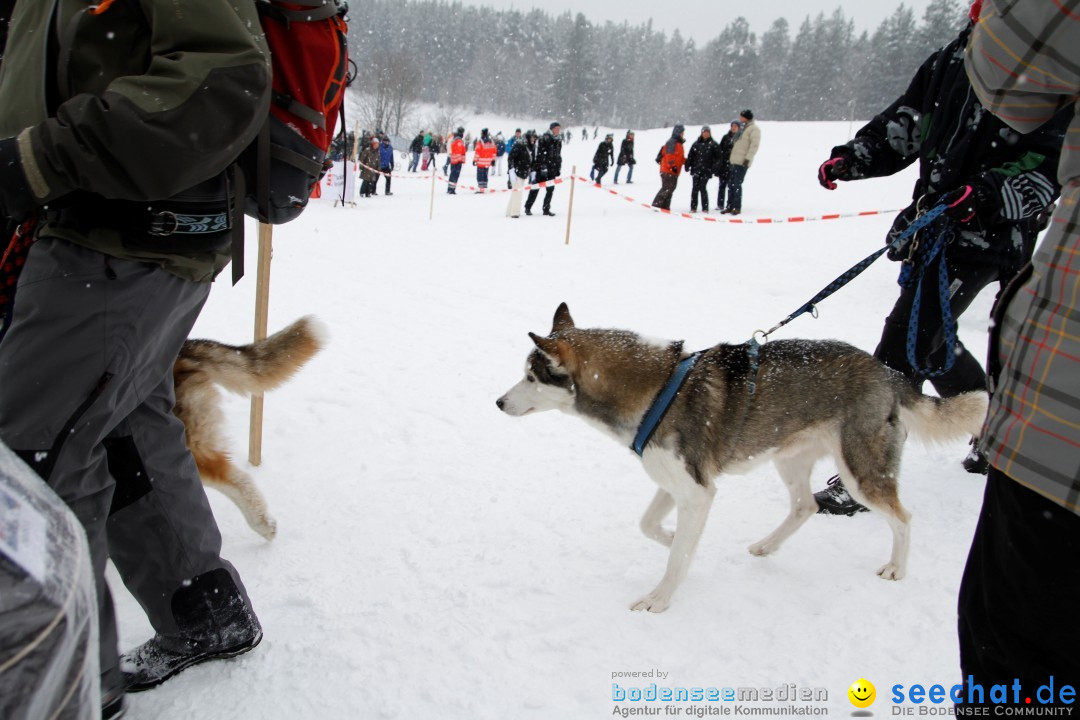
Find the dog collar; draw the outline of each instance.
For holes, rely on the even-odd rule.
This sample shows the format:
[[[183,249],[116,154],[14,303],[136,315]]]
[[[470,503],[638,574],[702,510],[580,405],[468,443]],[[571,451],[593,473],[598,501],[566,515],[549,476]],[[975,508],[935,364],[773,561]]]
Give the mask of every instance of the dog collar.
[[[645,447],[656,430],[685,381],[687,376],[702,354],[699,350],[680,361],[664,388],[657,394],[642,421],[632,444],[631,448],[638,456],[642,456]]]

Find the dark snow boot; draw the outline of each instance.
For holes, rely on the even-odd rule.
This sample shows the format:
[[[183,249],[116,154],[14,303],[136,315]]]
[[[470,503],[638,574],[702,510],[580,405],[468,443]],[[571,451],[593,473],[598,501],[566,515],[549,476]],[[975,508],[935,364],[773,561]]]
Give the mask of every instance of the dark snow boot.
[[[984,453],[980,450],[978,438],[973,437],[970,442],[971,448],[962,462],[964,469],[968,472],[974,474],[980,474],[984,475],[988,474],[989,464],[988,459]]]
[[[852,516],[860,512],[869,512],[868,508],[854,500],[843,484],[839,476],[835,475],[828,480],[827,488],[814,494],[819,507],[818,513],[825,514]]]
[[[120,657],[120,665],[127,691],[138,692],[157,686],[190,666],[209,660],[235,657],[256,647],[262,639],[262,630],[258,620],[236,588],[227,570],[219,569],[197,576],[186,586],[175,593],[172,604],[179,632],[176,636],[159,634]]]

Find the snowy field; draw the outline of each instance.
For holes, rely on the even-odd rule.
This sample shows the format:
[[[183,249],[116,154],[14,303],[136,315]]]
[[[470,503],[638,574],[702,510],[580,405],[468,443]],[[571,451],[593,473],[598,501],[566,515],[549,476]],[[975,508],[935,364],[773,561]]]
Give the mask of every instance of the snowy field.
[[[554,413],[511,419],[493,401],[520,379],[532,332],[547,334],[556,305],[566,300],[580,326],[624,327],[658,338],[684,339],[689,350],[744,340],[788,315],[841,272],[880,246],[892,216],[774,225],[730,225],[664,216],[578,183],[570,244],[564,244],[570,185],[557,187],[555,217],[504,218],[508,194],[447,196],[437,184],[433,220],[428,220],[430,181],[394,179],[393,196],[362,199],[354,210],[317,201],[297,222],[275,229],[270,310],[271,332],[304,314],[315,314],[330,327],[330,344],[292,382],[266,399],[264,463],[252,472],[278,522],[278,539],[268,543],[248,528],[236,508],[220,494],[209,493],[224,536],[224,555],[238,566],[266,632],[262,645],[248,656],[192,668],[157,689],[129,697],[131,719],[239,718],[600,719],[638,703],[613,703],[612,686],[823,688],[829,699],[811,706],[841,717],[852,712],[846,688],[861,677],[877,685],[876,716],[887,716],[892,684],[952,685],[960,680],[955,617],[957,591],[984,483],[959,466],[967,444],[931,447],[909,442],[902,470],[902,498],[914,517],[908,578],[888,583],[874,574],[890,553],[891,534],[880,516],[815,517],[774,556],[756,559],[745,548],[771,531],[787,511],[787,494],[771,466],[719,481],[715,505],[690,574],[666,614],[632,613],[627,606],[659,581],[668,552],[639,533],[638,522],[655,489],[632,453],[578,420]],[[762,148],[745,184],[744,219],[898,208],[906,205],[915,174],[843,185],[831,194],[818,186],[814,173],[833,145],[848,139],[849,123],[762,123]],[[872,352],[897,293],[897,265],[882,259],[849,286],[772,337],[840,338]],[[250,242],[246,279],[235,288],[222,276],[196,328],[196,335],[236,343],[249,342],[253,323],[256,242]],[[648,203],[660,185],[654,157],[669,130],[638,132],[635,183],[617,187]],[[124,649],[145,640],[152,632],[140,609],[112,573]],[[982,356],[993,287],[962,318],[961,336]],[[246,459],[248,401],[230,396],[225,404],[235,456]],[[578,135],[564,153],[564,173],[587,174],[598,139],[585,142]],[[690,178],[682,176],[672,210],[688,211]],[[726,703],[670,703],[680,716]],[[474,136],[483,125],[512,132],[520,123],[468,122]],[[613,673],[658,670],[667,676],[613,679]],[[817,490],[833,469],[823,464],[814,471]],[[471,164],[461,182],[475,184]]]

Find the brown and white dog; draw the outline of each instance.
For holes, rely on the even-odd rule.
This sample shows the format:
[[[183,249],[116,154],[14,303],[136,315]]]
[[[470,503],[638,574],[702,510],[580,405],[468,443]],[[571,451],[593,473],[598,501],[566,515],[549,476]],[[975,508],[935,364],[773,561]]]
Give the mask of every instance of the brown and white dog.
[[[756,362],[748,345],[717,345],[701,353],[640,455],[645,470],[659,488],[640,523],[643,534],[670,549],[665,575],[654,589],[630,606],[635,610],[664,611],[686,575],[715,495],[715,479],[722,474],[741,474],[771,459],[790,494],[790,513],[772,533],[748,548],[757,557],[772,553],[818,509],[808,481],[815,460],[831,454],[845,486],[858,501],[885,515],[894,536],[891,557],[877,572],[884,579],[900,580],[906,572],[910,516],[899,500],[897,489],[901,453],[909,428],[925,440],[946,441],[978,433],[987,407],[987,394],[979,391],[942,400],[920,394],[908,380],[863,351],[839,341],[779,340],[759,346]],[[527,358],[524,379],[497,400],[497,406],[512,417],[556,409],[589,421],[628,448],[634,440],[644,418],[686,354],[680,342],[655,342],[625,330],[577,329],[565,303],[556,310],[552,330],[546,338],[530,333],[535,347]],[[678,520],[674,530],[663,528],[662,521],[675,508]]]
[[[245,346],[233,346],[210,340],[189,339],[183,345],[173,368],[176,399],[174,414],[185,424],[187,444],[195,459],[203,485],[221,491],[238,506],[250,527],[269,541],[276,535],[276,522],[268,511],[266,502],[250,476],[231,461],[223,431],[224,416],[220,407],[218,386],[244,396],[262,393],[279,387],[325,345],[326,332],[321,323],[311,317],[303,317],[284,329],[263,340]]]

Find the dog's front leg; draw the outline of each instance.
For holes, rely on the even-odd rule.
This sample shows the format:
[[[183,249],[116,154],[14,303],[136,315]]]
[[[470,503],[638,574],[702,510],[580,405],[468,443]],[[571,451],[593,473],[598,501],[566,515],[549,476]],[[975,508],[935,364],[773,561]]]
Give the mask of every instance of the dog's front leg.
[[[664,529],[661,524],[675,506],[675,502],[671,494],[662,488],[659,489],[642,517],[640,528],[645,536],[667,547],[671,547],[674,535],[672,531]]]
[[[631,605],[631,609],[637,611],[663,612],[670,604],[672,596],[686,576],[710,510],[715,490],[714,485],[703,486],[696,483],[679,460],[665,451],[646,454],[645,465],[650,475],[671,497],[677,509],[677,523],[671,545],[665,574],[658,585],[648,594]],[[657,496],[650,509],[664,501]]]

